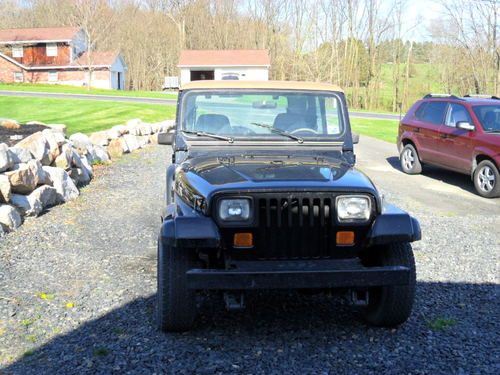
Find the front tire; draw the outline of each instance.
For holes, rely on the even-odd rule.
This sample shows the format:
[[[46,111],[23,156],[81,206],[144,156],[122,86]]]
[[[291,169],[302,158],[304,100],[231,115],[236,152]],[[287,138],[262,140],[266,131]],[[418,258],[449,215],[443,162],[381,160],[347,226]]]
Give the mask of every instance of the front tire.
[[[158,247],[157,270],[157,320],[158,328],[164,332],[179,332],[186,331],[192,328],[196,317],[196,301],[195,292],[187,288],[186,271],[192,267],[193,263],[191,260],[190,252],[186,249],[172,247],[163,245],[159,242]]]
[[[418,153],[415,147],[411,144],[406,144],[402,150],[400,156],[400,164],[403,171],[407,174],[420,174],[422,171],[422,165],[420,161]]]
[[[475,187],[478,194],[482,196],[487,198],[491,198],[500,197],[500,175],[498,170],[494,163],[489,160],[482,160],[477,167],[474,172],[473,178]]]
[[[374,266],[404,266],[410,268],[410,279],[408,285],[398,285],[381,287],[370,290],[369,298],[369,302],[364,312],[364,318],[368,323],[376,326],[389,327],[393,327],[402,324],[409,318],[414,304],[416,284],[416,271],[414,258],[412,249],[410,243],[395,243],[378,248],[369,250],[376,252],[373,260]]]

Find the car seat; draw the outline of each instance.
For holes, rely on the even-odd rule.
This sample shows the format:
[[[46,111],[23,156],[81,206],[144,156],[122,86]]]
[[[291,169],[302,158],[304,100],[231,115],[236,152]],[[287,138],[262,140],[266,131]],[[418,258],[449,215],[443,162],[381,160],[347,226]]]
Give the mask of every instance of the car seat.
[[[307,102],[305,97],[301,96],[289,96],[288,101],[287,112],[285,113],[278,114],[275,119],[273,125],[274,128],[284,131],[291,132],[297,129],[309,127],[306,120]]]
[[[200,131],[210,133],[216,133],[214,134],[220,133],[221,130],[226,127],[230,127],[230,122],[228,117],[224,115],[216,114],[203,114],[198,117],[196,124],[196,131]]]

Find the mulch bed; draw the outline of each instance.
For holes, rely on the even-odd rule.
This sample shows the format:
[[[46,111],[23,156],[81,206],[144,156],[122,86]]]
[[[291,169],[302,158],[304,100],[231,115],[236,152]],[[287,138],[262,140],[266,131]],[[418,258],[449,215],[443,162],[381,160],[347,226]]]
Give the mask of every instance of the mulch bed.
[[[9,146],[12,146],[28,136],[39,131],[41,131],[48,128],[48,127],[41,125],[21,125],[20,129],[7,129],[0,126],[0,143],[5,143]],[[13,136],[18,136],[19,134],[23,138],[15,139],[10,138]]]

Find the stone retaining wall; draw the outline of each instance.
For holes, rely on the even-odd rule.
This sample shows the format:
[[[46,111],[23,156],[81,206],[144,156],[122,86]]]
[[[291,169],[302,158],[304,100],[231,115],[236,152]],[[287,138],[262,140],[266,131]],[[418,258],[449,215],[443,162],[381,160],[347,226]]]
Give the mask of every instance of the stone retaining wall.
[[[89,183],[93,176],[93,166],[99,164],[107,164],[127,153],[140,149],[151,143],[157,143],[157,133],[165,132],[173,127],[173,121],[169,120],[153,124],[145,123],[138,119],[128,121],[126,125],[117,125],[106,131],[102,131],[86,135],[78,132],[66,138],[65,127],[60,125],[55,126],[47,125],[47,129],[30,135],[11,147],[3,143],[0,144],[0,237],[5,233],[17,229],[23,222],[25,216],[38,216],[46,209],[55,205],[64,203],[79,196],[79,188]]]

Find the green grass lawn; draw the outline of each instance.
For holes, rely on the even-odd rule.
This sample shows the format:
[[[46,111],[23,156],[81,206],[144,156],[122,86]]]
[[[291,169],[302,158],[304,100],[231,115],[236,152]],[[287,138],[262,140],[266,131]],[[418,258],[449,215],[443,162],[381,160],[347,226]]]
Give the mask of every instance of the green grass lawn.
[[[68,128],[68,135],[78,132],[88,133],[109,128],[115,125],[123,123],[130,119],[139,118],[147,122],[154,122],[175,118],[175,106],[167,105],[99,101],[68,99],[55,99],[24,97],[12,97],[0,96],[0,118],[11,118],[23,123],[34,120],[46,123],[59,123],[66,124]]]
[[[103,95],[116,96],[139,97],[161,98],[170,99],[176,99],[178,94],[170,92],[169,93],[157,91],[130,91],[122,90],[90,89],[90,90],[84,87],[71,86],[67,85],[43,84],[34,84],[16,83],[10,84],[0,83],[0,90],[11,91],[43,92],[56,93],[80,94]]]
[[[392,143],[396,143],[396,139],[398,132],[398,127],[399,121],[393,120],[378,120],[372,119],[354,118],[350,119],[352,130],[354,132],[363,135],[365,135],[383,140]]]

